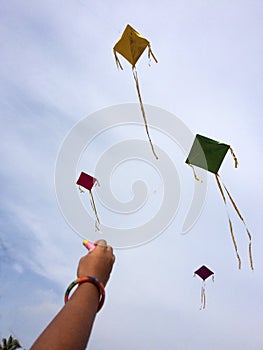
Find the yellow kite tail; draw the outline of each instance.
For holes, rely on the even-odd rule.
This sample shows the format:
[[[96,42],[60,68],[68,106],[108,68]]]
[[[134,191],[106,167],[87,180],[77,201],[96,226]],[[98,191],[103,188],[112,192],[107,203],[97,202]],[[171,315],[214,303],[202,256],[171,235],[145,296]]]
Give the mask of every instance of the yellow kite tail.
[[[242,222],[246,230],[247,235],[249,240],[249,252],[250,266],[252,270],[254,270],[252,254],[252,237],[250,232],[248,229],[244,219],[239,210],[235,202],[229,192],[225,185],[223,184],[225,190],[231,202],[231,203],[240,219]]]
[[[134,66],[133,69],[132,68],[134,78],[136,85],[137,92],[139,100],[142,113],[144,121],[146,131],[151,148],[154,155],[157,160],[158,160],[158,157],[154,149],[153,143],[152,143],[149,132],[147,122],[146,116],[144,108],[140,91],[138,78],[136,69]]]
[[[229,223],[229,227],[232,240],[235,250],[238,262],[238,268],[241,269],[241,259],[239,255],[237,245],[234,234],[233,229],[232,223],[229,215],[227,207],[226,198],[224,194],[223,189],[220,182],[218,174],[215,174],[216,180],[221,194],[224,202],[228,218]]]
[[[118,69],[119,69],[123,70],[123,68],[121,64],[119,59],[115,50],[112,51],[114,51],[115,61]]]

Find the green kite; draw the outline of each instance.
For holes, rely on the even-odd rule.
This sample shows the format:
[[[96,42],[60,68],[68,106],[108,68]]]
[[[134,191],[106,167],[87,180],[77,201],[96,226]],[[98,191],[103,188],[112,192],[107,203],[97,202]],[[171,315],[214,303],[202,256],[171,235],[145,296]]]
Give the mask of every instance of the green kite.
[[[252,270],[254,269],[253,265],[252,252],[252,248],[251,235],[241,214],[228,190],[225,185],[221,182],[218,172],[225,157],[228,151],[230,151],[234,159],[235,164],[235,168],[237,168],[238,164],[237,158],[234,153],[232,148],[228,145],[214,140],[201,135],[197,134],[194,140],[192,147],[188,156],[185,162],[192,167],[196,180],[201,181],[196,174],[194,167],[195,166],[202,168],[214,174],[221,194],[226,207],[228,217],[229,225],[231,236],[235,250],[238,261],[238,266],[241,270],[241,259],[239,255],[236,241],[234,236],[233,227],[227,208],[226,193],[230,201],[237,214],[243,223],[245,227],[249,241],[249,248],[250,266]]]

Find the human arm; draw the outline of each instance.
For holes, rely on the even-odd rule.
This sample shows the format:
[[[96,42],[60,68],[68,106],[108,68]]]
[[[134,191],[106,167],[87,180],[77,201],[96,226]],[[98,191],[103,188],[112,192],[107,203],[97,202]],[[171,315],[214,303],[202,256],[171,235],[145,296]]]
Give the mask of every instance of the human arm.
[[[99,302],[99,295],[97,287],[91,283],[82,283],[76,289],[72,296],[35,342],[30,350],[73,350],[85,350],[90,335],[97,311]],[[77,273],[78,277],[89,276],[96,277],[105,287],[109,278],[115,258],[111,247],[106,245],[106,241],[102,240],[97,242],[96,248],[80,259]]]

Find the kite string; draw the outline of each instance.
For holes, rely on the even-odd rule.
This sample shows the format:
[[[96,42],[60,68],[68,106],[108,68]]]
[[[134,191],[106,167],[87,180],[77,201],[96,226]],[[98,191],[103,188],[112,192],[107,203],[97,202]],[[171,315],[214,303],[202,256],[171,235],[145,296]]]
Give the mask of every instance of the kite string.
[[[154,147],[151,140],[148,128],[146,116],[143,104],[141,95],[139,86],[139,82],[137,72],[135,67],[132,68],[134,78],[136,85],[137,92],[139,100],[142,113],[144,121],[145,127],[149,142],[150,142],[151,148],[154,155],[157,160],[158,160],[158,157],[154,149]]]
[[[238,252],[238,249],[234,234],[233,229],[232,223],[230,217],[227,206],[226,198],[224,194],[223,189],[220,182],[218,173],[217,175],[216,173],[215,175],[217,183],[218,186],[224,202],[228,218],[229,223],[229,227],[232,240],[235,250],[238,261],[238,268],[241,269],[241,259]]]
[[[233,198],[230,193],[226,187],[224,183],[223,184],[224,188],[231,202],[231,203],[240,219],[242,222],[246,230],[247,235],[249,240],[249,252],[250,266],[253,271],[254,269],[253,263],[252,248],[252,237],[250,231],[249,231],[244,219],[239,210]]]

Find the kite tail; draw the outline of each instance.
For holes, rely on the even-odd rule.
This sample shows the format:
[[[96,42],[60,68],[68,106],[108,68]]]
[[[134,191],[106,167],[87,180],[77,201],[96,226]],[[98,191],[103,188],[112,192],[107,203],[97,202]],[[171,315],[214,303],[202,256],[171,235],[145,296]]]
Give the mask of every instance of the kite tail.
[[[154,54],[153,53],[151,49],[150,42],[148,45],[148,52],[149,66],[150,66],[151,59],[151,55],[152,57],[157,64],[158,62],[158,61]]]
[[[252,244],[250,241],[249,246],[249,251],[250,265],[252,270],[254,270],[253,261],[252,248]]]
[[[236,242],[234,235],[232,223],[229,217],[228,216],[229,224],[229,225],[231,236],[235,249],[238,261],[238,266],[240,270],[241,268],[241,261],[240,257],[238,253],[238,250]]]
[[[119,59],[115,50],[113,50],[114,52],[115,61],[118,69],[124,70],[123,69],[123,68],[121,64]]]
[[[146,131],[151,148],[154,155],[157,160],[158,160],[158,157],[154,149],[153,143],[152,143],[149,132],[147,122],[146,116],[142,100],[140,91],[138,78],[136,69],[134,66],[133,69],[132,68],[134,78],[136,85],[137,92],[139,100],[142,113],[144,121]]]
[[[206,294],[205,283],[204,280],[201,288],[201,301],[200,310],[203,309],[205,309],[206,305]]]
[[[237,259],[238,261],[238,268],[241,269],[241,259],[239,255],[237,245],[234,234],[233,229],[233,228],[229,213],[228,212],[226,200],[219,178],[219,175],[217,174],[215,174],[216,180],[221,194],[224,202],[228,218],[229,223],[229,227],[232,240],[235,250]]]
[[[225,190],[236,212],[243,224],[246,230],[247,235],[249,240],[249,252],[250,266],[253,271],[254,269],[253,263],[252,250],[252,237],[250,232],[248,229],[244,219],[239,210],[237,206],[229,192],[225,185],[223,184]]]
[[[233,157],[235,164],[235,168],[239,167],[238,166],[238,160],[232,148],[230,146],[229,150],[230,149],[231,154]]]
[[[195,169],[193,165],[188,163],[188,165],[192,168],[195,180],[196,180],[201,183],[203,182],[197,175]]]
[[[97,211],[95,204],[94,198],[92,193],[91,190],[89,190],[91,198],[91,205],[96,217],[95,226],[96,230],[99,231],[100,231],[99,224],[100,226],[100,222]]]

